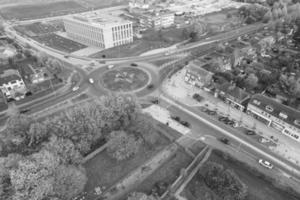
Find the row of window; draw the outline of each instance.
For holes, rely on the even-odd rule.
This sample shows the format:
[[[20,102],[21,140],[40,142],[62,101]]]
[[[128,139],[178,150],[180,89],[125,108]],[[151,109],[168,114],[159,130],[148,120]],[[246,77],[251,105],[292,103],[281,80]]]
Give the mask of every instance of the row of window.
[[[131,29],[132,27],[132,25],[130,24],[124,24],[126,25],[115,26],[117,27],[112,27],[112,31],[114,32],[115,30],[116,32],[126,29]]]

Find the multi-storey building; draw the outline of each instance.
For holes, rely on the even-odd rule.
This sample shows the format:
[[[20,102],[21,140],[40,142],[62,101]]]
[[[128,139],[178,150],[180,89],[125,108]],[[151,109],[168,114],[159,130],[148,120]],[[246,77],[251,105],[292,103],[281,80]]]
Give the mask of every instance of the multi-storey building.
[[[251,100],[249,101],[247,109],[247,113],[253,116],[259,120],[265,123],[266,125],[271,127],[290,137],[295,140],[300,141],[300,112],[296,110],[275,101],[261,94],[257,94],[252,96]]]
[[[95,15],[89,14],[91,15],[81,15],[66,17],[64,20],[64,25],[68,36],[78,42],[91,46],[95,46],[100,47],[104,49],[122,45],[127,44],[133,42],[133,36],[132,21],[125,20],[115,16],[99,16],[99,14],[93,14]]]
[[[148,13],[143,13],[140,17],[139,15],[140,23],[141,27],[148,28],[156,28],[154,29],[166,28],[172,26],[174,23],[175,17],[174,13],[168,12],[160,12],[154,13],[150,12]]]

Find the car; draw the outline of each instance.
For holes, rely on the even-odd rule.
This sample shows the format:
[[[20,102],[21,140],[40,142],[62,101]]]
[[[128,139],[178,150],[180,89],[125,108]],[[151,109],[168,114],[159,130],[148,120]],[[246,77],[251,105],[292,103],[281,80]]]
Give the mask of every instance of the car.
[[[155,100],[151,100],[151,103],[155,104],[159,104],[159,100],[157,99],[153,99]]]
[[[69,58],[69,55],[64,55],[64,58]]]
[[[247,130],[246,133],[246,135],[256,135],[255,131],[251,130]]]
[[[131,66],[135,66],[133,67],[139,66],[135,63],[131,63]]]
[[[114,65],[108,65],[108,69],[110,69],[114,68]]]
[[[220,141],[225,144],[228,145],[230,144],[229,141],[230,140],[224,137],[218,139],[220,140]]]
[[[153,84],[149,84],[147,87],[147,89],[151,90],[152,88],[153,90],[154,86]]]
[[[193,99],[194,99],[198,101],[199,102],[201,102],[203,99],[203,97],[196,93],[194,95],[193,93],[193,97],[192,95]]]
[[[92,85],[94,82],[95,81],[91,78],[89,78],[89,81]]]
[[[22,109],[21,111],[20,109],[20,114],[24,114],[30,111],[30,109]]]
[[[205,112],[210,115],[216,115],[218,113],[216,111],[208,110]]]
[[[171,116],[171,120],[172,119],[176,121],[180,122],[180,117],[176,116]]]
[[[229,118],[227,117],[222,116],[218,118],[219,121],[224,122],[229,120]]]
[[[72,92],[73,90],[74,92],[78,90],[79,88],[79,86],[76,86],[72,88]]]
[[[258,163],[265,167],[269,169],[273,169],[273,165],[268,161],[261,159],[259,159]]]
[[[231,126],[233,126],[235,122],[233,120],[229,120],[224,123]]]
[[[183,126],[190,127],[190,123],[186,121],[182,121],[180,122]]]

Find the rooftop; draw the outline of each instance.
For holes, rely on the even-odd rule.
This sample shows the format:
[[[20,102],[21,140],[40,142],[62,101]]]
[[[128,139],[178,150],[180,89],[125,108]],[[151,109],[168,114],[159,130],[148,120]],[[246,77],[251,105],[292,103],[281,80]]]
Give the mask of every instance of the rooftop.
[[[129,23],[132,21],[126,20],[118,16],[112,14],[106,13],[91,12],[93,13],[89,13],[79,14],[71,16],[67,16],[66,19],[76,20],[77,21],[87,23],[94,26],[98,26],[102,28],[105,27],[111,27],[116,25]]]
[[[276,117],[281,119],[287,123],[288,123],[298,128],[300,128],[300,112],[294,109],[277,102],[274,100],[263,95],[259,94],[254,94],[256,95],[253,95],[249,103],[250,103],[255,106]],[[267,105],[268,106],[272,107],[273,110],[271,112],[270,109],[266,109]],[[285,120],[282,116],[281,118],[282,114],[287,115],[287,117]],[[260,102],[260,103],[257,104],[252,101],[256,100]],[[281,112],[281,116],[280,114]]]
[[[194,60],[196,61],[189,62],[188,67],[187,65],[187,70],[191,71],[198,74],[199,76],[204,77],[208,76],[209,75],[213,75],[213,73],[209,71],[205,70],[207,69],[201,68],[207,63],[204,63],[198,60]]]
[[[236,86],[231,84],[232,83],[227,82],[227,83],[220,85],[219,84],[216,88],[223,92],[230,97],[230,99],[234,100],[235,102],[242,103],[250,97],[250,95],[246,92],[240,88]]]
[[[2,85],[9,82],[16,80],[20,80],[21,78],[19,72],[17,70],[9,69],[10,70],[5,70],[0,73],[0,85]]]

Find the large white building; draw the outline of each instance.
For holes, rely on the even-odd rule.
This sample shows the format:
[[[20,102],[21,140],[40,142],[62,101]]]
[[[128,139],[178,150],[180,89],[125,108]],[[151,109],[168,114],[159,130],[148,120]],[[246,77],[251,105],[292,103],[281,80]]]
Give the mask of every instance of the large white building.
[[[87,45],[100,47],[104,49],[122,45],[130,43],[133,41],[133,35],[132,22],[127,20],[122,19],[118,17],[110,15],[101,16],[98,14],[90,14],[88,15],[79,15],[66,17],[64,20],[64,25],[68,36],[74,40]]]

